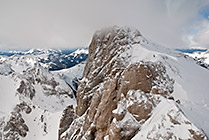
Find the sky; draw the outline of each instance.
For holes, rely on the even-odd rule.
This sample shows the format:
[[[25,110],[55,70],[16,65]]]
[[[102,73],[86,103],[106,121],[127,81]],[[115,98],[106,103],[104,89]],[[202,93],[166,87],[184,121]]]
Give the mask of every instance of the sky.
[[[87,47],[89,44],[95,31],[105,27],[116,25],[119,26],[130,26],[138,29],[141,33],[146,38],[170,48],[188,48],[193,47],[209,48],[209,0],[102,0],[32,0],[0,0],[0,49],[16,49],[39,48],[66,48]]]

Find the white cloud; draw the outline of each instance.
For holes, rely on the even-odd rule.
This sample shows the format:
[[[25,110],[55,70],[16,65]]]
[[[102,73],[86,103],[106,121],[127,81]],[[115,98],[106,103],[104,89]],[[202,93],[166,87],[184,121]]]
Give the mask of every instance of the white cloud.
[[[188,32],[187,28],[198,15],[198,10],[203,6],[209,3],[208,0],[132,0],[90,0],[86,1],[80,0],[8,0],[0,0],[0,47],[15,48],[20,47],[24,48],[49,47],[67,47],[88,46],[92,36],[95,31],[102,27],[115,25],[124,26],[124,25],[133,26],[139,29],[145,37],[169,47],[177,48],[185,45],[181,38]]]
[[[188,41],[188,45],[191,47],[192,47],[196,48],[194,47],[208,48],[209,50],[209,21],[207,20],[202,20],[202,22],[201,20],[197,26],[196,24],[197,28],[197,33],[192,33],[186,36]]]

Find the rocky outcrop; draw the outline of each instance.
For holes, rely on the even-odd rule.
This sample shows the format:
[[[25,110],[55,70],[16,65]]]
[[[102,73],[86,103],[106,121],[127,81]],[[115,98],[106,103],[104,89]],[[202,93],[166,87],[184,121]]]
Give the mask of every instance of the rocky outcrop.
[[[146,139],[151,140],[164,139],[162,140],[173,139],[194,140],[207,140],[207,138],[204,133],[192,124],[192,122],[187,119],[184,115],[182,111],[178,108],[172,100],[168,100],[164,98],[162,98],[160,102],[155,108],[152,113],[151,117],[141,126],[140,130],[133,138],[133,140]]]
[[[6,63],[7,62],[1,62],[1,59],[0,61],[0,75],[2,75],[6,76],[12,73],[13,72],[15,71],[11,68],[11,65]]]
[[[74,110],[73,105],[69,105],[71,106],[66,107],[64,111],[63,112],[62,117],[60,121],[60,124],[59,129],[60,127],[59,131],[59,135],[60,137],[63,133],[64,132],[68,129],[69,125],[72,125],[70,124],[74,121],[73,120],[77,118],[75,113]]]
[[[32,109],[31,107],[24,102],[23,102],[15,106],[13,113],[12,111],[11,114],[11,115],[8,121],[6,122],[2,122],[3,131],[1,135],[3,140],[18,140],[22,137],[26,137],[26,136],[29,131],[29,129],[23,118],[21,114],[21,112],[25,112],[27,114],[31,113]]]
[[[63,89],[59,82],[57,82],[55,78],[48,72],[44,72],[47,70],[37,67],[39,68],[32,68],[27,71],[24,72],[23,75],[20,75],[19,78],[22,79],[20,83],[20,85],[18,89],[17,88],[17,93],[26,97],[28,97],[32,100],[35,95],[36,92],[35,87],[36,85],[40,85],[42,87],[43,91],[46,96],[57,95],[55,96],[65,95],[71,97],[69,98],[74,98],[73,93]]]

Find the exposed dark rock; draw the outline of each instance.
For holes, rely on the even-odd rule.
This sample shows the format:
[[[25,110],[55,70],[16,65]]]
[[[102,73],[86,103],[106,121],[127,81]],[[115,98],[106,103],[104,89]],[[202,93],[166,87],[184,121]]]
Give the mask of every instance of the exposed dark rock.
[[[23,102],[17,105],[16,106],[13,112],[11,112],[11,116],[9,120],[4,127],[3,133],[4,137],[4,140],[18,140],[22,137],[26,137],[26,136],[29,131],[29,129],[24,120],[21,114],[22,111],[23,113],[23,111],[28,114],[32,111],[31,107],[24,102]]]

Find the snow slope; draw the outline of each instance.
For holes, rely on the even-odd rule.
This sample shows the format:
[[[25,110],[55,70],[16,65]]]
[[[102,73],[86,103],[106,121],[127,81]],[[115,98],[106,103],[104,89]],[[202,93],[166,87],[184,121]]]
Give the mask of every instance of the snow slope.
[[[186,134],[184,130],[186,129],[193,130],[197,130],[196,126],[195,126],[192,124],[190,122],[181,112],[176,106],[174,102],[163,99],[158,106],[154,109],[152,117],[149,118],[142,127],[138,134],[132,139],[134,140],[147,139],[151,138],[156,138],[159,140],[163,140],[167,138],[165,137],[169,137],[169,139],[179,139],[179,137],[182,139],[193,139],[189,130]],[[168,121],[174,117],[175,119],[175,121]],[[178,125],[174,127],[173,128],[174,125]],[[164,134],[167,133],[166,135]]]
[[[209,50],[203,50],[201,51],[196,51],[189,53],[190,52],[185,52],[183,53],[193,58],[197,63],[198,64],[208,69],[209,69]]]
[[[83,62],[73,67],[66,69],[55,71],[52,72],[55,74],[60,75],[71,88],[75,93],[77,89],[77,87],[78,81],[82,79],[84,69],[85,63],[86,62]]]
[[[199,52],[189,53],[185,53],[188,55],[196,59],[203,59],[204,63],[208,64],[209,66],[209,50],[208,50],[204,52]]]
[[[143,43],[133,45],[131,49],[125,52],[122,56],[129,59],[128,61],[132,63],[132,64],[141,61],[162,62],[166,67],[167,72],[170,77],[175,80],[174,87],[174,92],[172,95],[176,101],[180,100],[179,108],[183,111],[188,119],[194,123],[197,127],[205,132],[208,137],[209,135],[209,85],[208,87],[209,79],[209,71],[201,66],[196,65],[196,61],[192,58],[188,57],[182,53],[176,52],[174,50],[166,48],[144,38],[139,40],[146,40],[141,42]],[[207,53],[203,53],[206,55],[209,55]],[[207,62],[207,59],[204,61]]]
[[[206,69],[198,65],[196,65],[196,61],[182,53],[176,52],[175,51],[153,43],[147,40],[139,45],[135,45],[132,49],[128,50],[129,57],[129,61],[132,63],[143,60],[143,61],[162,62],[166,67],[167,72],[170,77],[175,80],[174,87],[174,91],[172,94],[176,101],[180,100],[179,108],[183,111],[188,119],[192,122],[200,129],[202,129],[209,137],[209,117],[208,119],[209,113],[209,85],[208,87],[209,79],[209,71]]]
[[[62,115],[62,112],[66,106],[71,105],[76,106],[76,101],[72,89],[68,85],[61,76],[52,73],[42,66],[37,60],[37,55],[36,57],[27,54],[23,55],[16,55],[9,57],[2,56],[0,66],[0,87],[1,91],[0,98],[0,139],[13,139],[34,140],[58,140],[58,134],[60,119]],[[74,75],[73,74],[74,78],[78,75]],[[14,129],[13,126],[18,127]],[[73,70],[70,71],[73,73]]]
[[[15,107],[18,102],[19,104],[19,100],[17,96],[15,96],[16,89],[18,88],[18,82],[14,81],[11,76],[4,76],[0,75],[0,87],[1,91],[0,98],[1,102],[0,100],[0,118],[7,116],[14,107]]]

